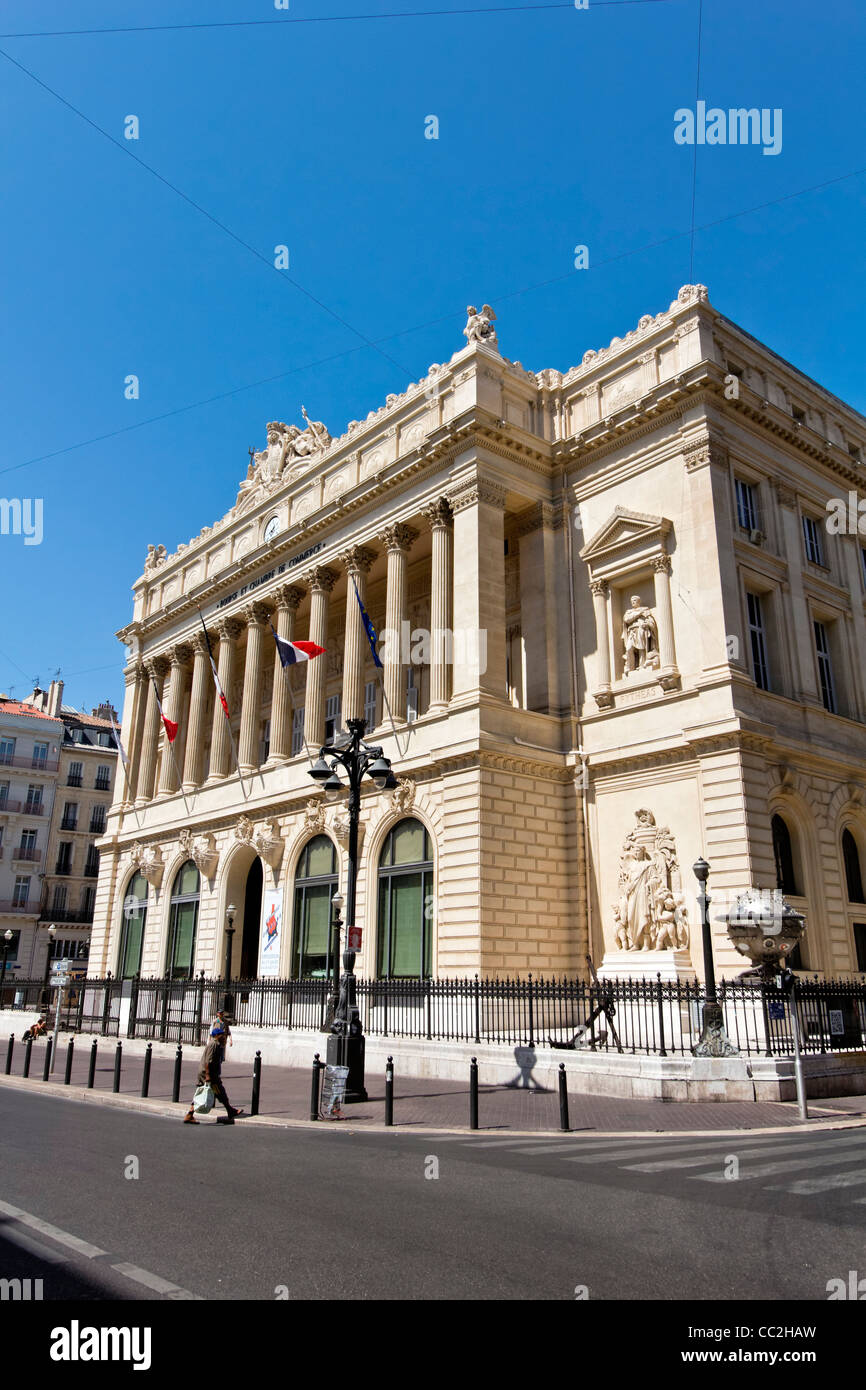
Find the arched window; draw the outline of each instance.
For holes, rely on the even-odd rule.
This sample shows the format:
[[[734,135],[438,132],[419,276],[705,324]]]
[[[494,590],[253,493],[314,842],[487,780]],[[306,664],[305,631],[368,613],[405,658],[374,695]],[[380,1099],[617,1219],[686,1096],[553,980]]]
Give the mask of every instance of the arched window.
[[[433,892],[433,872],[432,851],[429,836],[423,824],[416,819],[404,819],[391,829],[382,848],[378,878],[378,974],[380,978],[429,978],[432,970]]]
[[[325,978],[328,968],[332,912],[330,903],[338,885],[336,849],[328,836],[320,834],[306,844],[301,855],[296,872],[293,923],[293,978]]]
[[[119,978],[128,979],[140,973],[144,932],[146,923],[148,886],[147,879],[138,871],[129,883],[123,903],[123,920],[118,971]]]
[[[776,871],[776,887],[786,894],[797,896],[799,892],[795,875],[791,835],[786,823],[780,815],[776,814],[772,818],[771,824],[774,856]]]
[[[200,893],[200,879],[198,871],[193,861],[189,860],[181,866],[174,880],[170,904],[170,920],[166,972],[170,978],[183,979],[190,978],[193,971]]]
[[[844,829],[842,836],[842,848],[847,886],[847,896],[849,901],[859,903],[865,902],[864,896],[860,860],[857,844],[850,830]]]

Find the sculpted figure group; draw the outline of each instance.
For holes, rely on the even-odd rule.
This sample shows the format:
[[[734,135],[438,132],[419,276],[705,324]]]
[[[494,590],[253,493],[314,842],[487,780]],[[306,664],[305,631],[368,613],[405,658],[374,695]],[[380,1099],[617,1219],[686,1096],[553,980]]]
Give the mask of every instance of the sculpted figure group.
[[[311,421],[302,408],[307,427],[303,430],[296,426],[278,422],[270,422],[267,426],[267,445],[264,450],[252,453],[245,480],[241,484],[235,506],[235,514],[246,509],[261,494],[274,490],[285,477],[290,480],[308,468],[313,456],[327,448],[331,442],[331,436],[323,422]]]
[[[621,950],[649,950],[682,949],[688,945],[688,926],[674,838],[667,826],[658,827],[650,810],[641,809],[636,812],[636,825],[624,841],[620,864],[619,897],[613,908],[616,941]]]

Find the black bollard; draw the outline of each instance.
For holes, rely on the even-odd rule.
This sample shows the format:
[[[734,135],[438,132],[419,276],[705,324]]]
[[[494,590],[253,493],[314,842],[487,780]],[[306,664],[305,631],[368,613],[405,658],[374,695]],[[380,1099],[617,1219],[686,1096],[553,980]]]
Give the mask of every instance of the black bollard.
[[[74,1038],[70,1038],[68,1043],[64,1079],[64,1084],[68,1086],[70,1084],[74,1050]]]
[[[23,1072],[23,1077],[28,1079],[29,1075],[33,1041],[32,1036],[27,1038],[25,1046],[25,1052]]]
[[[148,1042],[145,1053],[144,1060],[141,1093],[141,1098],[148,1098],[152,1057],[152,1043]]]
[[[470,1129],[474,1130],[478,1130],[478,1070],[477,1057],[472,1057],[470,1065]]]
[[[181,1079],[182,1057],[182,1045],[178,1043],[175,1059],[173,1080],[172,1099],[173,1103],[178,1103],[180,1092]]]
[[[564,1063],[560,1063],[558,1076],[560,1115],[560,1129],[564,1132],[568,1132],[570,1128],[569,1121],[568,1100],[566,1072]]]
[[[314,1057],[312,1069],[310,1108],[310,1121],[318,1120],[319,1116],[319,1078],[322,1067],[320,1060],[320,1056],[317,1052]]]
[[[250,1116],[256,1116],[259,1112],[261,1073],[261,1051],[256,1051],[253,1067],[253,1078],[250,1111]]]
[[[122,1058],[122,1043],[119,1039],[116,1045],[114,1064],[113,1092],[118,1093],[120,1089],[121,1070]]]
[[[98,1041],[95,1037],[92,1042],[89,1063],[87,1086],[88,1090],[94,1088]]]
[[[43,1069],[43,1073],[42,1077],[43,1081],[49,1080],[53,1047],[53,1039],[49,1038],[47,1041]]]
[[[387,1059],[385,1077],[385,1120],[384,1122],[386,1126],[393,1126],[393,1097],[394,1070],[393,1057],[389,1056]]]
[[[15,1039],[15,1035],[11,1034],[8,1041],[5,1068],[5,1074],[9,1075],[11,1071],[14,1047]]]

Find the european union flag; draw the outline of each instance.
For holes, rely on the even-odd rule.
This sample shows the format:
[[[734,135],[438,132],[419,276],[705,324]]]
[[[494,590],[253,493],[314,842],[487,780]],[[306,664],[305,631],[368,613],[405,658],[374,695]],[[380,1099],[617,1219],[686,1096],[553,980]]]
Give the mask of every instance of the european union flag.
[[[384,664],[380,658],[376,649],[376,644],[378,637],[369,615],[364,605],[361,600],[357,587],[353,582],[357,601],[361,612],[363,624],[368,638],[374,662],[377,668],[383,669]]]

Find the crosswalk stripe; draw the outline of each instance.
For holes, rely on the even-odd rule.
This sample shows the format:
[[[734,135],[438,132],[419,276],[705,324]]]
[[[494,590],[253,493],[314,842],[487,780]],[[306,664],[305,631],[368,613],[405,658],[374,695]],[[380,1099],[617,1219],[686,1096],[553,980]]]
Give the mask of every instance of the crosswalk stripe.
[[[798,1180],[790,1184],[775,1185],[767,1190],[781,1190],[793,1195],[799,1195],[808,1196],[836,1189],[866,1185],[866,1172],[860,1171],[849,1173],[838,1173],[822,1178]],[[866,1198],[856,1200],[866,1202]]]
[[[728,1152],[741,1159],[781,1153],[785,1155],[813,1152],[825,1154],[827,1145],[818,1145],[813,1139],[807,1142],[781,1145],[774,1143],[748,1148],[739,1148],[735,1139],[728,1146]],[[714,1158],[707,1156],[687,1156],[682,1158],[645,1163],[624,1165],[628,1170],[647,1173],[701,1166],[713,1162]],[[840,1141],[833,1145],[834,1150],[843,1149],[862,1144],[862,1140]]]
[[[738,1181],[759,1179],[765,1177],[771,1177],[806,1168],[820,1168],[862,1161],[866,1156],[865,1151],[863,1156],[855,1154],[840,1155],[836,1154],[816,1158],[810,1157],[795,1160],[793,1163],[786,1161],[765,1164],[740,1172]],[[693,1174],[690,1181],[721,1182],[730,1181],[722,1174]]]
[[[738,1141],[736,1135],[722,1139],[697,1143],[685,1141],[675,1141],[668,1143],[659,1140],[649,1146],[641,1148],[632,1147],[626,1148],[621,1147],[608,1153],[600,1154],[599,1158],[614,1163],[624,1163],[629,1159],[656,1158],[664,1154],[694,1154],[696,1149],[706,1149],[709,1155],[707,1162],[711,1161],[715,1154],[728,1152]],[[571,1161],[590,1163],[596,1161],[595,1156],[582,1154],[574,1157]]]

